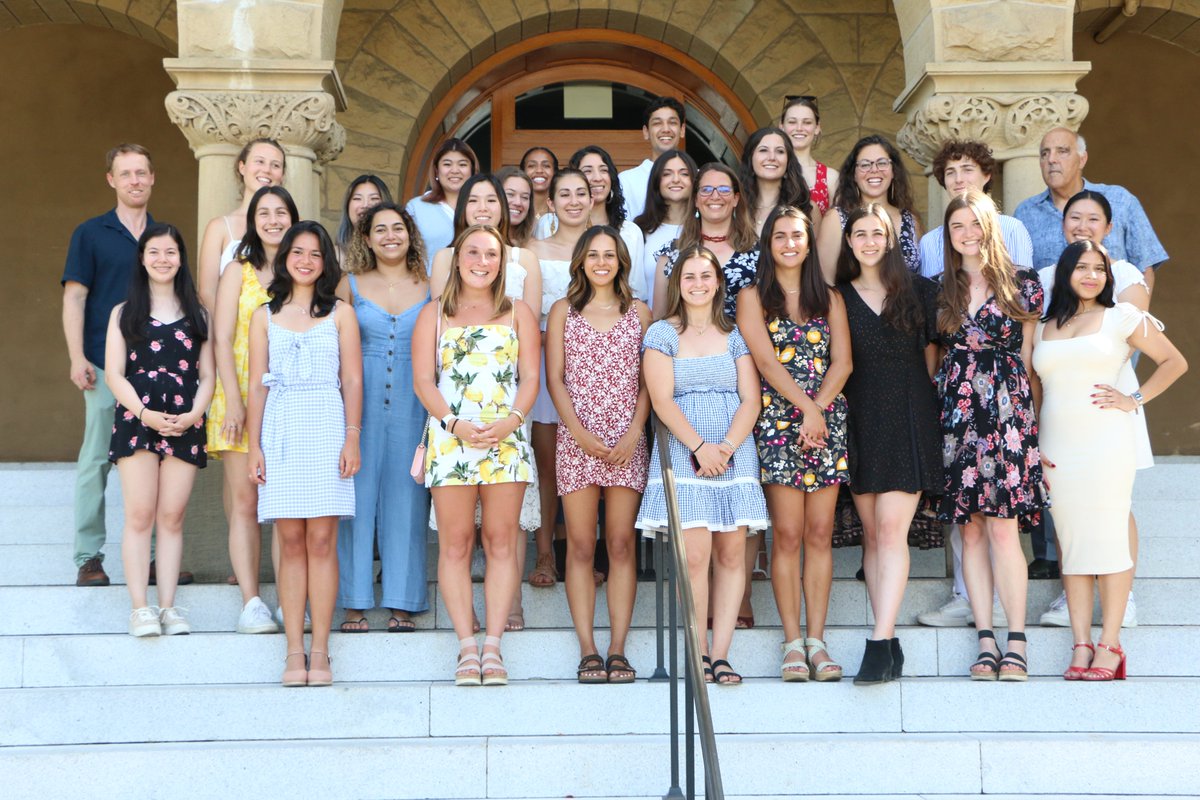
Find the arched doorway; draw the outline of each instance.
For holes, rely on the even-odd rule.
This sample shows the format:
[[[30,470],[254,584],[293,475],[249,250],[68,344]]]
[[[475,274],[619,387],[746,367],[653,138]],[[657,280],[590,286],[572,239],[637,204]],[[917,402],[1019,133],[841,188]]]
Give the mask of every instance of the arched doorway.
[[[483,164],[493,169],[515,163],[529,146],[551,144],[562,161],[584,144],[599,144],[609,150],[620,169],[638,164],[650,151],[641,134],[641,113],[648,98],[672,94],[686,106],[689,124],[684,146],[701,162],[712,160],[732,162],[740,155],[742,142],[757,125],[746,104],[712,72],[683,52],[639,35],[610,30],[592,29],[545,34],[525,40],[486,59],[453,85],[431,112],[413,147],[401,185],[413,195],[424,191],[428,160],[439,141],[451,135],[469,140],[480,154]]]

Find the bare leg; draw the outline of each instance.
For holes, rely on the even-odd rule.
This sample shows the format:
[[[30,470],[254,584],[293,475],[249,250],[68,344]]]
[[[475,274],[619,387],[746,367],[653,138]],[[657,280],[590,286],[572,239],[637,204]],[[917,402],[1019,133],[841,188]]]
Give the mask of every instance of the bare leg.
[[[246,453],[226,452],[222,454],[224,474],[224,490],[228,500],[229,554],[232,568],[242,595],[243,606],[260,592],[259,579],[261,552],[261,530],[257,517],[258,488],[248,478],[248,458]]]
[[[624,654],[635,603],[637,587],[636,562],[636,541],[637,533],[634,526],[642,495],[631,489],[619,487],[609,487],[604,490],[606,510],[605,541],[609,559],[609,570],[606,590],[611,634],[608,654]]]
[[[164,608],[175,607],[175,596],[181,566],[183,542],[183,523],[187,505],[194,483],[198,467],[174,457],[169,456],[163,459],[158,469],[158,496],[156,518],[156,530],[157,542],[156,561],[158,605]]]
[[[1026,615],[1028,579],[1027,564],[1020,542],[1017,520],[986,517],[985,522],[986,537],[991,549],[994,576],[1001,603],[1007,617],[1009,633],[1024,633]],[[1012,652],[1022,656],[1026,655],[1026,642],[1009,638],[1004,652]],[[1005,661],[1001,665],[1002,676],[1009,662]]]
[[[311,609],[312,629],[311,649],[327,655],[339,577],[336,545],[338,525],[336,517],[322,517],[306,520],[307,598]],[[328,670],[328,665],[317,659],[311,663],[310,668],[316,670]],[[301,607],[301,623],[303,619],[303,607]]]
[[[535,534],[536,553],[538,557],[553,554],[552,542],[555,537],[555,528],[558,504],[556,481],[555,459],[557,426],[552,424],[534,423],[532,427],[532,444],[540,478],[538,485],[541,503],[541,526]]]
[[[458,640],[473,638],[473,597],[469,565],[475,530],[475,507],[480,491],[476,486],[448,486],[434,488],[431,493],[437,517],[439,550],[437,568],[439,589],[453,625]]]
[[[1091,642],[1094,577],[1090,575],[1067,574],[1063,572],[1062,579],[1067,600],[1067,605],[1074,643]],[[1072,651],[1071,666],[1087,668],[1090,664],[1092,657],[1091,649],[1077,648]]]
[[[484,583],[485,607],[485,644],[483,651],[485,656],[490,652],[500,655],[499,639],[504,632],[513,594],[519,585],[519,571],[515,556],[515,541],[520,534],[519,519],[521,505],[527,482],[484,485],[479,490],[482,503],[482,540],[488,565]],[[492,674],[507,674],[502,666],[484,662],[482,672],[485,679]],[[469,591],[469,549],[464,573]]]
[[[1114,648],[1120,648],[1120,632],[1127,602],[1133,579],[1133,569],[1098,576],[1099,589],[1102,618],[1102,629],[1099,641]],[[1093,663],[1093,667],[1115,669],[1119,662],[1119,656],[1105,649],[1098,649]]]
[[[806,494],[800,490],[786,486],[769,484],[764,487],[769,511],[774,525],[770,566],[772,587],[783,630],[784,642],[790,642],[801,638],[801,575],[800,556],[803,537]],[[788,654],[783,663],[804,663],[803,651],[793,651]]]
[[[823,639],[832,584],[833,563],[832,552],[832,531],[839,486],[833,485],[809,493],[805,502],[804,517],[804,535],[803,590],[805,609],[805,625],[808,638]],[[819,658],[811,659],[814,668],[819,671],[823,665],[831,660],[828,653],[820,653]]]
[[[745,527],[733,532],[716,533],[712,535],[713,561],[713,585],[711,591],[713,598],[713,632],[712,653],[713,661],[727,659],[733,635],[739,602],[742,595],[746,578],[745,563]]]
[[[756,532],[746,537],[745,548],[745,586],[739,610],[737,616],[753,617],[752,594],[752,575],[757,559],[758,553],[762,546],[765,535],[761,532]]]
[[[693,611],[698,621],[704,619],[709,605],[709,571],[713,545],[713,535],[705,528],[694,528],[683,531],[688,572],[692,589],[694,606]],[[700,637],[701,655],[708,655],[707,634]],[[714,628],[716,623],[714,618]]]
[[[303,620],[308,589],[308,552],[305,520],[289,519],[276,521],[275,526],[280,539],[281,560],[277,583],[280,607],[283,613],[288,653],[304,652],[304,639]]]
[[[594,638],[594,625],[596,589],[592,575],[595,552],[598,509],[601,492],[598,486],[589,486],[562,496],[562,502],[566,519],[568,543],[565,580],[568,603],[579,643],[581,657],[598,653]]]
[[[158,499],[159,461],[157,454],[146,451],[140,451],[118,460],[117,465],[121,480],[121,486],[124,508],[124,525],[121,547],[122,557],[131,607],[135,609],[148,607],[147,599],[151,541]]]
[[[977,631],[992,630],[993,592],[993,580],[988,541],[985,534],[983,516],[975,513],[968,522],[959,525],[962,539],[962,560],[963,576]],[[979,651],[999,656],[999,648],[995,640],[980,640]]]
[[[879,494],[852,495],[864,527],[864,562],[867,586],[875,621],[871,639],[889,639],[895,636],[895,626],[909,575],[910,560],[907,540],[908,532],[920,498],[920,494],[895,491]]]

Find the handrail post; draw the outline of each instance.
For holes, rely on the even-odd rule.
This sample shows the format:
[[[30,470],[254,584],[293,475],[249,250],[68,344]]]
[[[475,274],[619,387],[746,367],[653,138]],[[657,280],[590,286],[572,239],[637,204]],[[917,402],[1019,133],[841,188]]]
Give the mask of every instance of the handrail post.
[[[671,601],[677,600],[681,611],[685,638],[685,675],[688,704],[688,761],[689,797],[694,797],[694,764],[692,728],[692,713],[694,709],[699,728],[708,791],[706,800],[724,800],[723,788],[708,696],[703,677],[700,643],[700,635],[707,635],[707,630],[701,632],[696,612],[690,579],[687,569],[686,547],[684,541],[675,483],[668,445],[669,434],[664,425],[656,418],[655,428],[668,521],[668,532],[674,558],[670,559],[672,584]],[[677,727],[675,723],[677,695],[673,678],[671,695],[672,713],[673,791],[678,784],[675,766]],[[673,676],[677,675],[675,655],[676,650],[675,619],[671,613],[671,663]],[[676,605],[672,602],[672,613]]]
[[[653,681],[663,681],[668,680],[670,676],[664,665],[664,641],[665,635],[663,606],[665,589],[673,592],[673,586],[664,587],[663,571],[667,568],[665,561],[664,531],[656,531],[652,546],[652,559],[654,563],[655,575],[656,656],[656,668],[648,680]],[[672,632],[675,625],[672,621]]]

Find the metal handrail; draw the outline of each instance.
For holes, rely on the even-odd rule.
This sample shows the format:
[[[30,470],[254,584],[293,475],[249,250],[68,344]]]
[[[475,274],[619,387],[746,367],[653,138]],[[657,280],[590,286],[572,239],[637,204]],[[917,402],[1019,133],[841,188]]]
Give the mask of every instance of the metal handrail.
[[[685,646],[685,706],[688,710],[686,735],[688,798],[694,797],[694,770],[692,716],[693,708],[698,723],[701,748],[705,769],[706,800],[723,800],[724,795],[709,700],[703,676],[700,643],[701,634],[695,609],[673,471],[668,444],[670,434],[662,422],[655,417],[655,437],[659,453],[668,520],[668,532],[673,558],[668,566],[671,582],[678,591],[670,591],[670,637],[672,785],[667,797],[681,797],[678,787],[677,710],[677,668],[675,622],[675,601],[677,596],[681,612]]]

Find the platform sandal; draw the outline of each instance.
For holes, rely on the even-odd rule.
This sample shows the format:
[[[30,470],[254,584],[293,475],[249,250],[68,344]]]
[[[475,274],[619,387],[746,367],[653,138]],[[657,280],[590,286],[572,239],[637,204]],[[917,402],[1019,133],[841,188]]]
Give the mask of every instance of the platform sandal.
[[[473,651],[459,656],[455,674],[455,686],[480,686],[482,683],[480,666],[481,664],[478,649],[478,645],[473,636],[459,640],[460,652],[472,646]]]
[[[508,674],[499,652],[482,653],[481,669],[483,686],[505,686],[508,682]],[[489,646],[499,649],[501,641],[500,637],[485,636],[484,643],[485,648]]]
[[[308,663],[306,654],[302,651],[288,653],[285,657],[285,669],[282,675],[282,686],[287,687],[297,687],[306,686],[308,682],[308,676],[307,667]],[[293,657],[302,657],[304,665],[301,669],[287,669],[287,661]]]
[[[810,671],[807,663],[802,637],[788,642],[784,642],[781,646],[784,660],[781,665],[781,677],[784,682],[807,682],[810,678]],[[801,654],[801,659],[793,662],[786,662],[787,656],[792,652]]]
[[[998,680],[1009,682],[1023,682],[1028,680],[1028,670],[1026,658],[1022,655],[1009,650],[1004,655],[999,664],[999,671]],[[1027,642],[1026,635],[1022,632],[1009,631],[1008,636],[1008,642],[1016,641]]]
[[[970,679],[974,681],[996,681],[999,673],[999,662],[998,655],[983,649],[982,644],[976,660],[970,668]],[[989,638],[995,643],[994,631],[985,629],[977,631],[977,638],[980,643]]]
[[[308,686],[331,686],[333,681],[333,676],[331,668],[332,658],[324,651],[312,650],[309,657],[310,667],[308,671]],[[327,665],[326,669],[322,670],[311,669],[312,656],[318,653],[322,654],[325,658]]]
[[[824,641],[816,638],[804,638],[804,645],[812,680],[818,682],[837,682],[843,677],[843,667],[833,660]],[[819,665],[814,663],[814,655],[823,651],[829,660]]]

